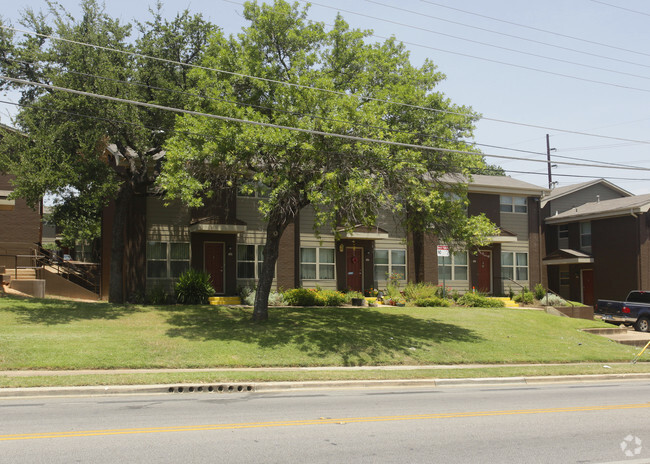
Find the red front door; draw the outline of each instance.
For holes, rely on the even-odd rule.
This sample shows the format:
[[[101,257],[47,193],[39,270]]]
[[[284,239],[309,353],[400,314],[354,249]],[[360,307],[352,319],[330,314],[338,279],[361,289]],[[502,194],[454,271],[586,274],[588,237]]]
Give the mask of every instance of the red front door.
[[[210,274],[213,286],[217,294],[224,294],[224,244],[222,243],[209,242],[204,244],[204,261],[205,271]]]
[[[594,294],[594,278],[592,269],[583,269],[581,273],[582,283],[582,303],[588,306],[594,306],[595,301]]]
[[[477,256],[478,274],[478,291],[482,293],[491,293],[491,251],[479,251]]]
[[[363,267],[363,248],[356,248],[348,247],[346,250],[346,264],[347,286],[349,290],[361,292],[363,291],[363,275],[362,271]]]

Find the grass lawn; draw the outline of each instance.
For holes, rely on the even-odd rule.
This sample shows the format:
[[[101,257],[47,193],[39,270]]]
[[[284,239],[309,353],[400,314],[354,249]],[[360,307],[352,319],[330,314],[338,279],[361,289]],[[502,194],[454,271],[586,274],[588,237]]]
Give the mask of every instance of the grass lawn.
[[[478,363],[549,363],[630,361],[638,349],[617,344],[602,337],[581,332],[578,328],[608,326],[599,322],[551,316],[539,311],[515,309],[427,308],[271,308],[269,323],[256,324],[250,323],[251,309],[203,306],[126,306],[103,303],[83,303],[58,300],[33,300],[4,297],[0,299],[0,370],[37,369],[188,368],[285,366],[415,365]]]

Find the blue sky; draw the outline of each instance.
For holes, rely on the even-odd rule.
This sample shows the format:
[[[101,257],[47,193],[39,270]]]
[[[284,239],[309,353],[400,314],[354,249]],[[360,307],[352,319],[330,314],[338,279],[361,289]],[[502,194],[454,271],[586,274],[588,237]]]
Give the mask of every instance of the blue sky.
[[[320,0],[312,3],[309,18],[331,24],[338,10],[352,27],[372,29],[378,37],[394,36],[405,43],[416,65],[430,58],[447,77],[439,88],[455,103],[470,106],[485,117],[478,123],[474,140],[486,154],[524,158],[520,160],[488,158],[490,162],[501,165],[513,177],[542,186],[547,186],[546,164],[534,161],[545,160],[546,134],[550,134],[553,162],[553,178],[560,186],[591,180],[586,177],[564,177],[568,175],[603,177],[634,193],[650,193],[650,164],[650,51],[644,47],[650,42],[650,5],[641,0],[548,0],[544,2],[513,0],[349,0]],[[237,33],[245,23],[241,16],[241,0],[164,1],[164,13],[169,17],[186,8],[201,13],[228,33]],[[148,2],[108,0],[105,7],[109,13],[124,20],[147,19]],[[14,0],[3,6],[0,16],[16,25],[20,12],[27,7],[38,9],[46,5],[40,1]],[[564,165],[563,162],[594,164],[615,163],[642,168],[633,170]],[[0,122],[9,124],[13,107],[0,103]],[[78,1],[60,0],[73,13],[78,11]],[[587,136],[562,131],[582,132],[604,137]],[[6,95],[3,99],[15,99],[15,95]]]

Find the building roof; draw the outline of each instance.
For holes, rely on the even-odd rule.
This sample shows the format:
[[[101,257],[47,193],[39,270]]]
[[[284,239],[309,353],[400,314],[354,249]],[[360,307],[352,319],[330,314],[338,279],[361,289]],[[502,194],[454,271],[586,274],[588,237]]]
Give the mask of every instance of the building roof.
[[[650,208],[650,194],[637,195],[614,199],[587,203],[550,217],[546,218],[546,223],[551,224],[559,224],[578,221],[597,219],[603,219],[643,213],[647,212]]]
[[[548,202],[592,186],[599,184],[601,184],[622,195],[623,196],[632,196],[633,194],[602,178],[567,186],[557,187],[551,190],[549,194],[543,197],[542,202],[542,208]]]
[[[472,175],[472,179],[469,183],[466,177],[459,175],[449,175],[442,176],[441,181],[449,183],[467,183],[469,192],[478,193],[507,194],[534,196],[541,196],[549,191],[547,188],[532,184],[507,176]]]
[[[577,250],[567,249],[557,249],[542,260],[545,265],[577,264],[593,263],[595,259],[590,255]]]

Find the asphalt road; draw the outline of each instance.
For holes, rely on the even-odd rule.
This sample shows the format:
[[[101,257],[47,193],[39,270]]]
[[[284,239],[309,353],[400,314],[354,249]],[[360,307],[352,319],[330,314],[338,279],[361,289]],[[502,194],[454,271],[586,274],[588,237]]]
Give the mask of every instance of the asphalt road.
[[[293,463],[406,463],[427,462],[450,463],[551,463],[650,462],[650,380],[513,387],[479,387],[333,390],[269,393],[209,393],[42,398],[9,398],[0,400],[0,463]]]

